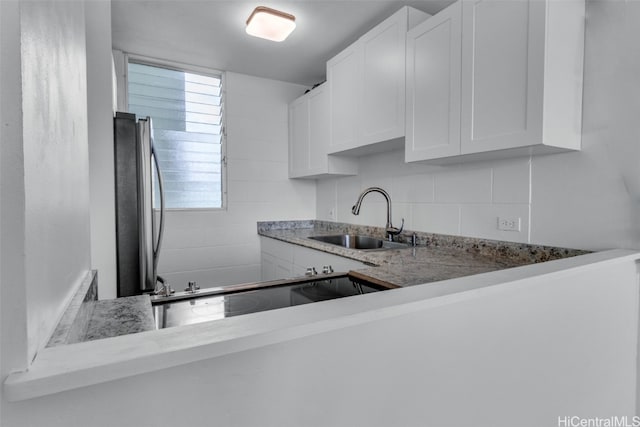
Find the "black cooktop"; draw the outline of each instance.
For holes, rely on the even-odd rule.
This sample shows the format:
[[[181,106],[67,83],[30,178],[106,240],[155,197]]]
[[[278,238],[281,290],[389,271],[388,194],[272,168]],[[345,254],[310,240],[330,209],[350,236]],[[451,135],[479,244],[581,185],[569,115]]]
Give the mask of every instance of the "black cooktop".
[[[351,296],[374,292],[387,289],[371,284],[357,282],[346,276],[314,281],[309,281],[278,286],[271,286],[247,291],[197,297],[173,302],[154,304],[153,308],[157,329],[192,324],[263,311]]]

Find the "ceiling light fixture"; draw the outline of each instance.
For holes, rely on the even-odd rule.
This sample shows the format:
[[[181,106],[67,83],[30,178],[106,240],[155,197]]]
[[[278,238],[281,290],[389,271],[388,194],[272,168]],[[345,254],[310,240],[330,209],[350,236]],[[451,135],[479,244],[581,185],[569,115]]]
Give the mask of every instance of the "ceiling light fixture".
[[[246,30],[247,34],[273,41],[280,42],[286,39],[296,27],[295,18],[293,15],[263,6],[258,6],[251,14],[246,23]]]

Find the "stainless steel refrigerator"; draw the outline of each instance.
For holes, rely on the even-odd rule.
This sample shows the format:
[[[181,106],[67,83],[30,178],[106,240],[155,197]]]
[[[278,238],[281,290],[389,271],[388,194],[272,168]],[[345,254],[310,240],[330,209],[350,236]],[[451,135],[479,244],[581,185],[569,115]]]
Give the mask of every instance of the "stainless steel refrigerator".
[[[137,119],[135,114],[117,112],[114,119],[114,140],[117,256],[117,297],[124,297],[154,291],[159,278],[157,274],[158,259],[161,247],[164,224],[164,203],[162,177],[154,149],[152,124],[150,117]],[[154,210],[154,197],[158,197],[159,205],[159,220],[157,225]],[[154,192],[153,173],[157,176],[156,192]]]

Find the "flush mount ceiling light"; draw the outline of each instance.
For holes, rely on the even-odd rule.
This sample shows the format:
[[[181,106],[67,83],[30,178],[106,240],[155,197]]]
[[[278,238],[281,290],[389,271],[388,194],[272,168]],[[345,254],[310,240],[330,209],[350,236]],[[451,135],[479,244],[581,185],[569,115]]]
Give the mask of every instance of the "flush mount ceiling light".
[[[258,6],[251,14],[246,23],[246,30],[247,34],[273,41],[280,42],[286,39],[296,27],[295,20],[295,16],[277,10],[262,6]]]

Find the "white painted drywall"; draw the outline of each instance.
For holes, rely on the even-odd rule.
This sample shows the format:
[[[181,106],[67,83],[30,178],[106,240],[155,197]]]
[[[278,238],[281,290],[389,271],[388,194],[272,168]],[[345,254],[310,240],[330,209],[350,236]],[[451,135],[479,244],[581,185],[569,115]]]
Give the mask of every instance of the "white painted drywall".
[[[1,370],[2,382],[10,371],[26,369],[38,350],[44,346],[70,298],[90,268],[90,254],[86,66],[84,5],[80,2],[1,2],[2,58],[0,82],[2,90],[1,190],[2,210],[1,234],[2,256],[0,295],[2,319]],[[1,424],[5,425],[4,398]]]
[[[384,200],[376,194],[366,197],[359,217],[352,215],[350,210],[360,191],[369,186],[381,186],[392,195],[394,225],[399,226],[401,217],[406,219],[405,227],[414,230],[589,249],[640,248],[640,143],[640,87],[636,82],[640,66],[640,56],[628,54],[638,49],[634,44],[640,36],[640,2],[588,1],[585,49],[583,127],[583,148],[581,152],[509,160],[491,161],[452,166],[428,166],[402,163],[402,152],[387,153],[360,159],[359,176],[318,182],[317,218],[380,226],[385,224]],[[499,231],[497,227],[497,216],[521,217],[522,232]]]
[[[638,289],[636,259],[626,257],[513,281],[460,293],[425,299],[416,298],[412,302],[371,312],[367,319],[327,329],[321,321],[312,332],[303,327],[283,341],[256,347],[234,343],[242,350],[149,374],[144,374],[6,405],[6,426],[31,425],[63,426],[80,425],[134,427],[188,425],[269,426],[479,426],[558,426],[558,417],[572,416],[587,417],[634,416],[636,393],[636,349],[638,338]],[[140,396],[157,397],[170,406],[153,409],[140,403]],[[385,298],[393,292],[420,295],[420,286],[366,296]]]
[[[228,196],[226,210],[214,210],[168,211],[164,242],[159,264],[159,273],[177,289],[184,288],[189,280],[196,280],[202,287],[261,280],[260,245],[256,229],[256,221],[314,218],[315,212],[315,182],[288,179],[288,103],[305,92],[303,86],[233,73],[226,73],[225,113],[227,137],[227,182]]]
[[[87,128],[87,104],[84,3],[72,2],[20,2],[23,130],[25,222],[25,244],[25,281],[15,285],[26,286],[28,355],[31,359],[38,349],[45,344],[67,303],[90,268],[89,191]]]
[[[640,70],[640,57],[637,53],[637,41],[640,37],[640,2],[613,2],[603,1],[587,1],[587,20],[585,44],[585,61],[582,152],[578,154],[565,154],[534,159],[532,171],[532,239],[546,243],[593,248],[622,247],[640,248],[640,110],[640,86],[637,81]]]
[[[0,2],[0,187],[0,344],[0,380],[4,380],[11,370],[23,370],[28,366],[29,360],[27,354],[27,334],[24,245],[25,210],[24,191],[24,170],[22,136],[22,95],[20,49],[20,10],[18,2]],[[0,417],[4,417],[4,410],[0,406]],[[3,392],[0,388],[0,399]]]
[[[113,92],[111,42],[111,11],[110,2],[102,1],[90,1],[85,4],[87,59],[87,83],[90,187],[91,207],[91,267],[98,270],[98,294],[101,299],[116,298],[116,271],[115,218],[114,165],[113,140],[113,107],[112,102]]]

